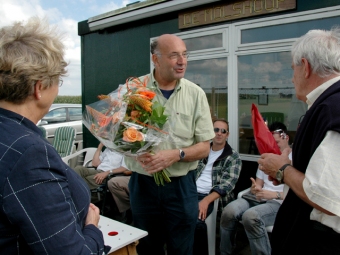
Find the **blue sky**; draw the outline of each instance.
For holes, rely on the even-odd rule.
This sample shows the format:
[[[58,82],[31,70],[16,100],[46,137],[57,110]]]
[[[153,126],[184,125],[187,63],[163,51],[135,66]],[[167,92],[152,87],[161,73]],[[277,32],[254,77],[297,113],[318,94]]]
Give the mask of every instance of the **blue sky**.
[[[0,0],[0,27],[7,25],[9,25],[15,21],[24,21],[32,16],[47,17],[51,24],[57,24],[60,30],[64,32],[66,36],[64,42],[66,46],[66,52],[65,59],[70,63],[68,67],[68,76],[63,79],[65,81],[59,91],[59,95],[81,95],[81,81],[80,58],[80,38],[78,35],[78,22],[86,20],[97,15],[123,7],[130,3],[136,2],[136,0],[52,0]]]

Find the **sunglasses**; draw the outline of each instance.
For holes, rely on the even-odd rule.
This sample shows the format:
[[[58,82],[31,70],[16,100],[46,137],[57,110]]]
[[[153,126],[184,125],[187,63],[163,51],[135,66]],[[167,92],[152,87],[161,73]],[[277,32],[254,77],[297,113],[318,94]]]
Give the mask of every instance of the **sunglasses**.
[[[222,134],[226,134],[228,131],[226,129],[214,128],[214,132],[217,133],[218,133],[220,130]]]
[[[275,134],[279,134],[281,138],[282,137],[284,139],[286,139],[286,134],[282,129],[278,129],[273,131],[270,133]]]

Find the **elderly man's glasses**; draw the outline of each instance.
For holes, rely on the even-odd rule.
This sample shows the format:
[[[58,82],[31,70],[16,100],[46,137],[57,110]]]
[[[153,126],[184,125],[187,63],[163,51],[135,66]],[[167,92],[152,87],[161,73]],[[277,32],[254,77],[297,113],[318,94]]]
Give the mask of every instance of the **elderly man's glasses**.
[[[162,54],[158,53],[155,55],[165,55],[172,60],[177,60],[181,57],[185,59],[188,59],[189,56],[189,52],[185,52],[183,53],[178,53]]]
[[[60,79],[59,80],[58,86],[61,87],[63,85],[63,81],[64,80]]]
[[[217,133],[218,133],[220,130],[222,134],[226,134],[228,131],[226,129],[214,128],[214,132]]]

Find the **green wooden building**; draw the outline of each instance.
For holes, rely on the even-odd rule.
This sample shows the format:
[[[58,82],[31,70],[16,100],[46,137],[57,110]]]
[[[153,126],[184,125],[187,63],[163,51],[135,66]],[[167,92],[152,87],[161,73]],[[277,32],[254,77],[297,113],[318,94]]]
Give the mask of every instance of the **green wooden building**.
[[[228,119],[230,124],[230,134],[228,142],[241,154],[244,165],[243,169],[251,169],[252,173],[256,172],[258,153],[254,142],[251,121],[251,104],[255,103],[268,122],[278,120],[286,123],[292,142],[300,118],[307,109],[306,104],[296,99],[293,85],[291,81],[292,75],[290,49],[293,41],[311,29],[329,29],[335,25],[340,25],[340,0],[250,0],[246,1],[182,0],[165,1],[161,0],[140,2],[90,18],[78,23],[78,32],[81,39],[82,93],[83,106],[98,100],[96,96],[100,94],[106,94],[116,89],[119,84],[123,84],[128,77],[142,75],[150,72],[152,68],[150,49],[150,42],[161,34],[170,33],[180,36],[185,42],[190,53],[187,70],[185,77],[202,87],[206,93],[211,108],[214,115]],[[96,146],[97,142],[88,130],[84,130],[84,147]]]

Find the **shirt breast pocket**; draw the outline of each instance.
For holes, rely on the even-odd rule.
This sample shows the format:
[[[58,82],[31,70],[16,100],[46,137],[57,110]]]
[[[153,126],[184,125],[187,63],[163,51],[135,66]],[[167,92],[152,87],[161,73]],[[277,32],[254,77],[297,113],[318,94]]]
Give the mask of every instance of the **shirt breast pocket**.
[[[184,114],[179,112],[177,112],[172,116],[173,118],[172,127],[175,135],[181,138],[185,138],[188,139],[193,137],[194,133],[194,127],[192,123],[193,121],[193,117],[189,115]]]

